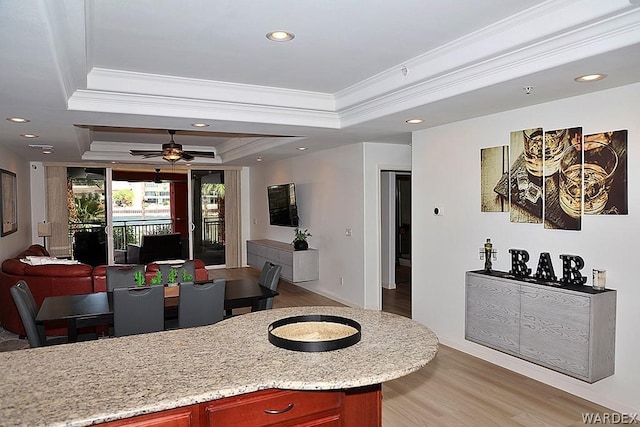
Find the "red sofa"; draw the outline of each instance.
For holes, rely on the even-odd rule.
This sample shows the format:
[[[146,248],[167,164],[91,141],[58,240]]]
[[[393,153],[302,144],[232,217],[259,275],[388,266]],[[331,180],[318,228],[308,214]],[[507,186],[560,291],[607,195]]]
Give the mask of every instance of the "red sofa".
[[[86,264],[64,265],[53,264],[47,265],[29,265],[20,261],[20,259],[29,256],[50,256],[47,251],[42,245],[33,245],[14,257],[3,261],[0,273],[0,322],[3,328],[11,332],[24,336],[26,333],[14,302],[10,293],[10,288],[20,280],[24,280],[28,285],[39,307],[46,296],[93,293],[92,266]],[[47,335],[55,335],[66,334],[66,329],[63,322],[61,325],[47,325]]]
[[[93,293],[106,291],[106,265],[94,267],[87,264],[78,264],[68,265],[60,264],[38,265],[31,266],[19,260],[27,256],[49,256],[47,250],[40,245],[33,245],[14,257],[3,261],[0,273],[0,323],[4,329],[23,336],[26,334],[18,312],[10,293],[10,288],[20,280],[24,280],[28,285],[38,306],[42,304],[44,298],[50,296]],[[208,273],[202,260],[196,259],[194,263],[196,271],[195,280],[208,280]],[[47,324],[47,335],[66,335],[66,324],[62,322],[58,324]],[[148,284],[155,276],[159,266],[154,262],[146,266],[146,280]]]

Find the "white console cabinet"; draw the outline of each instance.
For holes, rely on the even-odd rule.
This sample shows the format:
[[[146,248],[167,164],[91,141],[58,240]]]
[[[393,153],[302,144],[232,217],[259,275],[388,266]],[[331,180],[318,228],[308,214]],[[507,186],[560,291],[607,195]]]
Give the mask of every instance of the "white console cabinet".
[[[247,264],[262,270],[264,263],[268,261],[282,266],[281,274],[281,278],[293,283],[298,282],[313,281],[319,279],[319,250],[308,248],[310,249],[299,251],[295,251],[292,245],[287,243],[271,240],[251,240],[247,241]]]
[[[518,280],[501,272],[486,273],[479,271],[466,273],[466,306],[465,335],[466,339],[518,357],[591,383],[612,375],[614,371],[615,349],[616,290],[595,291],[589,286],[566,286],[561,287],[538,283],[533,279]]]

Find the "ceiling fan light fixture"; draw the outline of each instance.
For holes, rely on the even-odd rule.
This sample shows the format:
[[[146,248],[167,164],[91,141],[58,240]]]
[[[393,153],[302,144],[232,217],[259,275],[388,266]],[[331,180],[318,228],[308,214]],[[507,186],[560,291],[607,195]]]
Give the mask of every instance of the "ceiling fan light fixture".
[[[163,159],[168,160],[166,161],[174,162],[181,159],[182,157],[182,151],[177,148],[173,147],[169,147],[164,149],[163,150]]]

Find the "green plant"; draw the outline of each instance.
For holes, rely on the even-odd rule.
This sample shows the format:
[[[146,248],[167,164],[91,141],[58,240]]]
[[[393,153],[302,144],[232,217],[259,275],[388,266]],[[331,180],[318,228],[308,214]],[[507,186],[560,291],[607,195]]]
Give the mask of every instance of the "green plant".
[[[78,221],[84,223],[88,223],[104,219],[104,208],[101,195],[97,193],[88,193],[74,197],[75,207]]]
[[[189,274],[187,270],[183,269],[182,270],[182,282],[189,282],[193,281],[193,275]]]
[[[162,283],[162,273],[159,269],[156,274],[156,276],[151,279],[151,285],[161,285]]]
[[[177,269],[173,268],[171,268],[168,275],[167,282],[173,284],[171,283],[176,283],[176,278],[177,280],[178,273]]]
[[[137,271],[134,276],[134,279],[138,287],[144,286],[145,282],[145,278],[143,273],[141,271]]]
[[[308,228],[303,231],[296,227],[294,231],[294,238],[292,242],[293,243],[299,241],[306,241],[308,237],[312,237],[312,235],[308,232]]]

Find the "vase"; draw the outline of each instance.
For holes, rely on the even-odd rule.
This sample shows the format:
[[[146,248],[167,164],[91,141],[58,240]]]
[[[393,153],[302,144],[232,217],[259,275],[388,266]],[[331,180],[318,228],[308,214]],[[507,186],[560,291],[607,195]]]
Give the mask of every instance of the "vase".
[[[307,250],[308,248],[308,242],[304,240],[297,240],[299,241],[295,241],[293,245],[294,246],[294,250],[298,251],[301,250]]]

